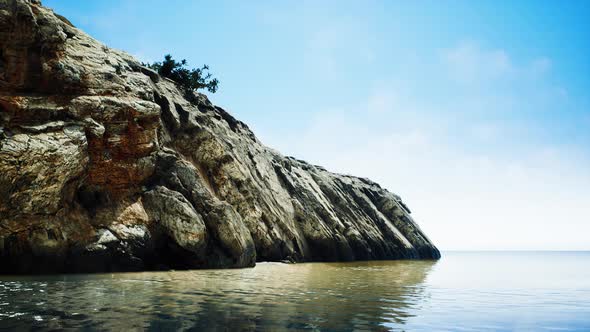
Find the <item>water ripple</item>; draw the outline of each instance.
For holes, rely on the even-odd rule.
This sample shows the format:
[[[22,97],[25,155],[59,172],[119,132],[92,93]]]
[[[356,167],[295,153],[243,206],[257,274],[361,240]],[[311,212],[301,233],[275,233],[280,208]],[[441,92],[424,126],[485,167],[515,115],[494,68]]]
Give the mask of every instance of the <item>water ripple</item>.
[[[440,262],[409,261],[314,264],[290,264],[263,263],[252,269],[159,272],[29,277],[0,277],[0,328],[49,330],[70,329],[115,330],[314,330],[337,331],[368,330],[483,331],[522,330],[569,331],[586,330],[590,327],[590,255],[577,257],[569,268],[583,280],[565,283],[549,278],[539,280],[538,275],[515,274],[509,282],[498,283],[497,279],[505,278],[505,273],[489,276],[490,269],[474,269],[474,255],[449,254]],[[497,271],[510,271],[513,261],[493,260]],[[523,278],[531,278],[535,283],[529,288]],[[491,260],[480,256],[480,266]],[[542,264],[550,267],[551,263],[543,259]],[[532,270],[538,272],[540,267],[535,265]]]

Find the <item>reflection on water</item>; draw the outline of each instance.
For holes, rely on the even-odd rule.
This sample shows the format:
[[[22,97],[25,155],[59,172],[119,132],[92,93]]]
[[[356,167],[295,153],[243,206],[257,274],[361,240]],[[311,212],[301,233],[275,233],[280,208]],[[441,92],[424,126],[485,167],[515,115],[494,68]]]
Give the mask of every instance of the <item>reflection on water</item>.
[[[370,330],[443,331],[590,331],[590,253],[445,253],[440,261],[388,261],[380,262],[288,264],[262,263],[251,269],[134,273],[28,277],[0,276],[0,329],[33,330],[85,329],[90,330],[166,330],[276,331],[284,329],[334,331]]]
[[[434,261],[390,261],[383,262],[288,264],[262,263],[251,269],[132,273],[35,277],[3,277],[0,281],[0,304],[1,326],[11,328],[34,326],[55,329],[80,327],[115,330],[137,329],[168,330],[188,329],[203,330],[254,330],[301,329],[342,330],[361,329],[382,330],[385,323],[404,324],[416,304],[426,300],[422,284]]]

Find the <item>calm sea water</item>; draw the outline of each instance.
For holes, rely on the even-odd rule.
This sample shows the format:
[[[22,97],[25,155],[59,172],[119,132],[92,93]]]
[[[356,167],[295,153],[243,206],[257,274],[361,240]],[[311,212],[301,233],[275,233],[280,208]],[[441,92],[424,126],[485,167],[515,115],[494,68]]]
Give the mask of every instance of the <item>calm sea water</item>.
[[[452,331],[590,331],[590,252],[445,252],[441,261],[381,261],[377,262],[292,264],[262,263],[251,269],[43,276],[32,277],[0,276],[0,329],[33,330],[84,329],[89,330],[213,330],[224,331],[249,330],[276,331],[285,329],[339,331],[363,330]]]

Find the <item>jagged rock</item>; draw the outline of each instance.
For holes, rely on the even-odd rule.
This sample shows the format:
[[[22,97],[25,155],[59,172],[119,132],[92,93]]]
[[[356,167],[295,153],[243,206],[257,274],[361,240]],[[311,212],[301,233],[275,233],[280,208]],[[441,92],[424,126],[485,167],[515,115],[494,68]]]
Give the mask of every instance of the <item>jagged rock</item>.
[[[440,254],[412,219],[409,208],[398,197],[369,180],[331,173],[323,168],[281,154],[262,145],[248,127],[225,110],[212,104],[203,94],[186,95],[171,81],[144,67],[131,56],[103,45],[76,28],[66,19],[41,6],[38,1],[0,0],[0,273],[13,273],[115,271],[170,268],[243,267],[265,260],[292,262],[365,259],[438,258]]]

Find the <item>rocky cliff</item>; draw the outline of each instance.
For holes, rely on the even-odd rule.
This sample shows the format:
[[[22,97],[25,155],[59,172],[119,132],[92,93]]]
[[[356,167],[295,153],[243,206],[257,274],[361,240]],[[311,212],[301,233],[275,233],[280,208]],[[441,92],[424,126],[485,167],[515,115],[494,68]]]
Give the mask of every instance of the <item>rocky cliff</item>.
[[[200,94],[195,94],[189,101],[173,82],[144,67],[133,57],[103,45],[75,27],[66,19],[34,0],[0,0],[0,273],[78,272],[254,266],[256,261],[320,261],[419,258],[439,258],[439,253],[410,216],[410,211],[400,198],[368,180],[329,172],[322,168],[278,153],[261,144],[247,126]]]

